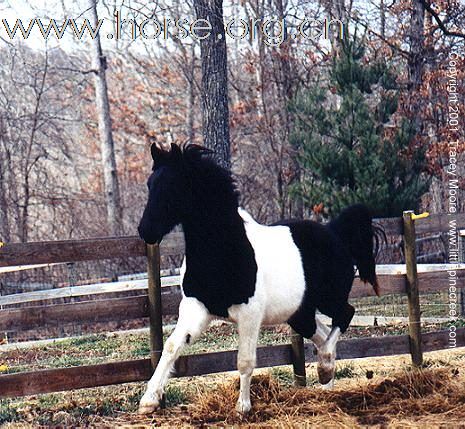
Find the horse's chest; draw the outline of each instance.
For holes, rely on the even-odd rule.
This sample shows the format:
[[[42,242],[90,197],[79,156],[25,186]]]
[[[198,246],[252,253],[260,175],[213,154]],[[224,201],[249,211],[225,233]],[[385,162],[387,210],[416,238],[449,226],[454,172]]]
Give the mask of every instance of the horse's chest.
[[[192,252],[187,248],[186,255],[186,270],[183,279],[183,291],[186,297],[194,297],[204,304],[212,316],[228,317],[228,309],[234,305],[246,304],[255,293],[257,273],[257,267],[253,248],[247,238],[244,231],[243,235],[234,241],[234,246],[224,245],[206,249],[203,254]]]

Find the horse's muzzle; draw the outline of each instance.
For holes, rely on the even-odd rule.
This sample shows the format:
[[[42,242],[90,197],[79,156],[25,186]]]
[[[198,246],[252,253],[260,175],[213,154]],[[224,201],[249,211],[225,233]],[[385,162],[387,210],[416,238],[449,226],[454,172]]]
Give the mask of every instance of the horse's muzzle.
[[[143,228],[139,224],[138,231],[140,237],[145,243],[150,244],[155,244],[159,242],[161,240],[156,237],[152,235],[146,233]]]

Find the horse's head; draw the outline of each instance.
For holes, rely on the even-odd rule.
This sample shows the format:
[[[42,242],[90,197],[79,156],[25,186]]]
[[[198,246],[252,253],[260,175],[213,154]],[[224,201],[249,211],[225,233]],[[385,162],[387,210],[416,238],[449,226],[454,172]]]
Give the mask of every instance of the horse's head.
[[[152,144],[151,148],[151,152],[154,163],[153,166],[153,171],[149,177],[147,183],[149,193],[147,203],[141,220],[138,228],[139,234],[146,243],[153,244],[159,241],[178,224],[180,223],[188,205],[189,195],[190,197],[188,175],[183,160],[183,154],[179,146],[172,144],[170,149],[166,150],[157,146],[156,144]]]

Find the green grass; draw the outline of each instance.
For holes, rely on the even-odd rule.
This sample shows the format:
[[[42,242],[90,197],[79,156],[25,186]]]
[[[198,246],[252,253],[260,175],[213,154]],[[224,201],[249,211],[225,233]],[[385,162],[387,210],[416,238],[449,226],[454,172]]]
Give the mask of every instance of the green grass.
[[[150,345],[148,337],[139,335],[132,335],[131,341],[128,342],[130,347],[129,351],[132,357],[149,357],[150,353]]]
[[[145,383],[132,383],[124,386],[111,386],[104,388],[83,389],[77,392],[67,392],[63,394],[54,393],[10,400],[0,400],[0,425],[9,422],[19,422],[34,421],[35,425],[71,427],[82,426],[87,426],[91,417],[96,416],[114,416],[122,412],[135,412],[145,388]],[[167,394],[170,404],[178,404],[186,400],[187,396],[182,396],[182,390],[175,387],[168,387]]]
[[[47,367],[52,368],[68,367],[77,366],[85,364],[89,364],[89,359],[84,359],[80,357],[71,354],[67,354],[56,358],[51,359],[46,361]]]
[[[0,424],[17,421],[19,417],[17,412],[16,407],[13,406],[10,400],[0,400]]]
[[[292,386],[294,383],[294,376],[292,370],[288,368],[278,367],[270,369],[270,375],[280,383],[281,385],[286,386]]]
[[[188,403],[190,396],[188,392],[185,387],[183,388],[178,385],[174,384],[169,384],[165,390],[165,394],[166,406],[170,407],[172,406],[184,404]]]
[[[35,425],[72,427],[81,426],[87,426],[92,416],[116,416],[120,413],[125,412],[133,413],[137,411],[138,405],[146,387],[146,383],[130,383],[125,385],[86,389],[73,392],[45,394],[31,397],[8,400],[0,400],[0,426],[8,422],[19,422],[34,421]],[[184,404],[188,404],[195,392],[195,387],[179,380],[170,380],[165,390],[166,406],[171,407]]]
[[[293,370],[291,366],[287,366],[285,367],[274,367],[269,370],[270,375],[275,379],[282,385],[286,387],[290,387],[295,385],[294,382],[294,377]],[[306,383],[307,387],[311,387],[319,384],[318,378],[316,372],[308,369],[306,371]]]
[[[443,359],[438,359],[424,358],[423,361],[422,368],[426,368],[445,367],[450,367],[452,366],[451,362],[448,361]]]
[[[364,297],[352,300],[351,303],[355,306],[357,315],[374,315],[396,317],[408,317],[408,299],[406,295],[387,295],[379,297]],[[422,313],[422,317],[448,317],[448,310],[449,298],[446,290],[441,292],[437,292],[425,294],[420,294],[420,302]]]
[[[3,373],[14,373],[41,369],[89,365],[101,363],[150,357],[149,337],[147,333],[135,333],[122,335],[108,335],[102,334],[85,336],[69,339],[43,346],[31,348],[24,350],[14,350],[0,353],[0,364],[6,364],[9,369]],[[214,326],[204,333],[199,340],[185,349],[182,354],[193,354],[237,349],[238,335],[235,326],[228,325],[226,326]],[[391,335],[406,335],[408,325],[402,324],[387,327],[383,326],[375,327],[352,327],[344,334],[344,338]],[[258,346],[263,346],[290,343],[290,338],[285,330],[277,330],[269,328],[263,328],[260,333]],[[430,324],[423,327],[424,332],[446,329],[450,326],[449,322],[434,325]],[[458,327],[465,326],[465,322],[462,318],[453,323]]]
[[[335,374],[335,379],[353,378],[358,376],[358,374],[354,367],[354,365],[350,362],[344,365],[337,364]]]

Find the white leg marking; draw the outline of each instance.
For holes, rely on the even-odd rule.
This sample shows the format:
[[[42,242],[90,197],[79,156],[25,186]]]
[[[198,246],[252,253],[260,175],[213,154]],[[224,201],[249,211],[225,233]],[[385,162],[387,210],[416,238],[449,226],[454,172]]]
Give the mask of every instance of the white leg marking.
[[[160,361],[151,379],[149,380],[146,391],[140,402],[139,409],[139,414],[147,414],[153,412],[158,406],[163,394],[164,388],[169,378],[175,362],[187,344],[190,344],[198,338],[207,327],[211,319],[211,317],[204,305],[194,298],[183,298],[179,307],[179,315],[178,322],[174,331],[165,343]]]
[[[330,384],[333,380],[335,371],[336,349],[337,342],[339,338],[340,334],[340,327],[333,327],[328,337],[322,346],[318,348],[318,362],[317,369],[319,380],[321,384],[330,386]]]
[[[332,390],[334,386],[334,378],[332,378],[327,384],[322,384],[321,387],[323,390]]]
[[[240,391],[236,409],[239,413],[244,414],[249,412],[251,408],[250,391],[250,386],[252,374],[256,364],[256,350],[261,321],[259,317],[251,312],[245,312],[238,318],[239,345],[238,350],[238,358],[237,365],[240,376]]]
[[[322,322],[321,321],[317,315],[315,319],[317,327],[315,334],[314,334],[311,339],[312,341],[315,345],[318,351],[320,347],[322,347],[329,335],[331,331],[332,330],[328,327]]]

